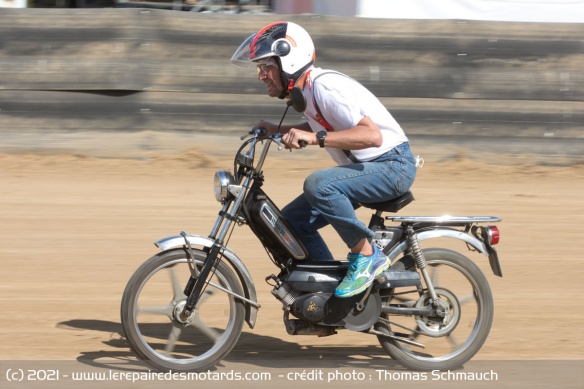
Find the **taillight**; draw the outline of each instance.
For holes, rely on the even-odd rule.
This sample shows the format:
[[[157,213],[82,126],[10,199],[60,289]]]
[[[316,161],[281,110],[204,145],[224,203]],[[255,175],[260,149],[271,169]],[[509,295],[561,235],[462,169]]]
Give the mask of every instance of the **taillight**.
[[[488,226],[484,228],[487,233],[488,239],[490,245],[495,245],[499,243],[500,238],[500,234],[499,229],[495,226]]]

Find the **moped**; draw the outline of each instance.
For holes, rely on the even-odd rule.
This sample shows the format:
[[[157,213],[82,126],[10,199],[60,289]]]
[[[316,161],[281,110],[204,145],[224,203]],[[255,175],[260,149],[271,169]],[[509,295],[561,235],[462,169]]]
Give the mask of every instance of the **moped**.
[[[121,306],[121,321],[126,338],[135,354],[146,363],[159,370],[200,371],[211,368],[227,356],[239,339],[245,321],[251,329],[255,326],[259,305],[254,282],[243,260],[226,245],[235,227],[247,225],[265,248],[277,271],[266,277],[274,297],[282,303],[284,328],[289,335],[332,336],[342,329],[375,337],[389,356],[407,368],[414,370],[445,370],[462,366],[477,353],[488,337],[494,314],[493,296],[486,278],[478,266],[465,255],[447,248],[422,248],[421,244],[437,238],[447,238],[460,241],[470,250],[486,255],[494,275],[503,276],[495,247],[501,235],[495,225],[501,218],[490,216],[399,216],[395,215],[415,199],[411,192],[385,202],[359,205],[374,210],[368,226],[376,233],[373,241],[391,260],[391,267],[381,274],[366,291],[350,298],[337,298],[333,292],[346,273],[349,264],[347,260],[321,261],[311,258],[278,208],[262,188],[265,181],[263,167],[272,143],[282,149],[281,134],[266,136],[266,129],[256,128],[242,138],[243,144],[235,154],[233,171],[217,170],[214,179],[215,197],[221,205],[216,222],[207,236],[182,233],[154,242],[161,251],[141,265],[131,277],[124,291]],[[307,107],[302,91],[294,88],[282,120],[291,105],[299,113]]]

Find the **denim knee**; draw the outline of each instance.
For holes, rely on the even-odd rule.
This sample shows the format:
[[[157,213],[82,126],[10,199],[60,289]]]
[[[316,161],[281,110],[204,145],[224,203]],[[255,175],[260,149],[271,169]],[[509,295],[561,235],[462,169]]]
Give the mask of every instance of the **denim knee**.
[[[326,186],[328,182],[326,175],[324,175],[322,170],[311,173],[306,179],[305,178],[303,189],[306,198],[313,207],[317,201],[326,191]]]

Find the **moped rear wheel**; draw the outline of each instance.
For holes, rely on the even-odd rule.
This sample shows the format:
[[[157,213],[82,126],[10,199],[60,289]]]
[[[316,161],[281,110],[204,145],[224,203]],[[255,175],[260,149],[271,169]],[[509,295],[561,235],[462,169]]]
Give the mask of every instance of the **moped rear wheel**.
[[[188,254],[181,248],[161,253],[151,258],[138,268],[129,281],[124,292],[121,304],[121,321],[126,338],[132,349],[139,358],[154,368],[165,371],[197,371],[207,369],[213,366],[230,352],[240,337],[245,314],[243,303],[236,296],[243,296],[242,287],[233,271],[224,262],[219,262],[208,282],[193,313],[186,320],[180,316],[187,298],[183,291],[191,275],[188,260]],[[199,250],[193,250],[196,265],[200,268],[207,254]]]
[[[417,316],[384,315],[376,325],[376,329],[383,333],[394,335],[422,344],[425,348],[381,336],[377,336],[383,348],[391,357],[410,369],[424,371],[453,369],[459,367],[472,358],[481,348],[488,336],[491,327],[494,311],[492,294],[486,278],[479,268],[468,258],[454,251],[436,248],[423,250],[429,274],[441,305],[447,310],[444,318],[433,318]],[[409,292],[397,288],[396,293],[384,298],[384,305],[398,305],[403,307],[420,308],[431,304],[431,298],[425,289],[423,293],[413,290]],[[404,263],[406,269],[413,270],[414,262]]]

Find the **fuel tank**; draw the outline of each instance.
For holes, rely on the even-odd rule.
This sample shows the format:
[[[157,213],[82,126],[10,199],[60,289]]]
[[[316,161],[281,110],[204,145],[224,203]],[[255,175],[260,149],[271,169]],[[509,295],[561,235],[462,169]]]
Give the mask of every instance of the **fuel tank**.
[[[245,207],[250,227],[254,233],[278,263],[284,266],[290,258],[296,261],[303,261],[307,259],[307,251],[285,219],[278,208],[260,188],[252,188],[245,201]]]

